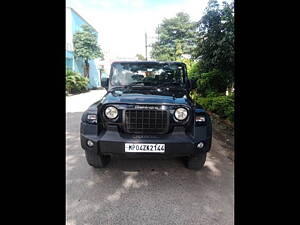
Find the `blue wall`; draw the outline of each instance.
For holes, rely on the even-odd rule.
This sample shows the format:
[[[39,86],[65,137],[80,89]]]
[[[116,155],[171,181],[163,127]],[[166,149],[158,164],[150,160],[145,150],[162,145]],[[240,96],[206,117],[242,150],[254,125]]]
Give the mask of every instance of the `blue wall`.
[[[69,51],[66,51],[66,69],[69,70],[73,70],[74,65],[74,61],[73,52]]]
[[[89,73],[89,83],[88,88],[92,88],[101,86],[100,79],[100,73],[96,66],[96,64],[94,60],[89,60],[89,68],[90,66]],[[80,73],[82,76],[84,73],[84,68],[83,70],[84,63],[83,59],[76,59],[75,61],[74,54],[74,53],[70,51],[66,51],[66,67],[69,67],[71,63],[71,59],[73,59],[72,63],[73,65],[73,71]],[[78,31],[82,31],[81,25],[86,24],[87,24],[85,21],[72,10],[71,11],[72,31],[72,36]],[[98,37],[98,32],[97,35]]]
[[[99,87],[101,86],[100,81],[100,77],[99,70],[97,70],[95,62],[93,60],[89,60],[89,75],[90,77],[89,88],[95,87]]]
[[[77,15],[77,14],[72,11],[72,34],[74,35],[77,31],[81,31],[82,30],[81,25],[87,24]]]
[[[66,51],[66,57],[69,58],[73,58],[74,55],[72,51]]]

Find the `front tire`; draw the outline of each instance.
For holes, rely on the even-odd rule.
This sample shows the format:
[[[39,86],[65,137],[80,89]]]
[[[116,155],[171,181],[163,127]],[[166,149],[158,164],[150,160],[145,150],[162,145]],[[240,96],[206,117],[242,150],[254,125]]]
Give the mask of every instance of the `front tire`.
[[[199,154],[198,154],[194,156],[189,157],[187,160],[187,168],[195,170],[199,170],[203,168],[204,164],[205,164],[206,158],[207,153],[201,153]]]
[[[97,153],[87,150],[85,150],[86,159],[89,165],[94,167],[97,168],[102,168],[106,166],[109,162],[110,160],[110,156],[108,156],[98,155]]]

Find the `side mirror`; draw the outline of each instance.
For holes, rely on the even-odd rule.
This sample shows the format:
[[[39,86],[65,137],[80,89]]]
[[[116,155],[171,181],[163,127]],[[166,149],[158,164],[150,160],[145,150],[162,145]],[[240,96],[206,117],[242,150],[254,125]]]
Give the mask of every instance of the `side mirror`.
[[[110,78],[102,78],[101,81],[101,86],[105,88],[107,90],[108,89],[109,79]]]
[[[192,90],[197,88],[197,84],[195,79],[191,79],[190,82],[190,89]]]

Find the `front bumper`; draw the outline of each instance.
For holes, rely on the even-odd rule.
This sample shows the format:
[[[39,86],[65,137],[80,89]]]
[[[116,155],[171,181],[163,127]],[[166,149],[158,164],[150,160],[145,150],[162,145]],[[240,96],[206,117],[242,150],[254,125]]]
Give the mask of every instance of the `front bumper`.
[[[107,155],[123,155],[136,157],[137,156],[152,155],[157,155],[161,156],[164,155],[169,157],[174,156],[188,156],[195,155],[198,153],[209,152],[211,145],[211,137],[206,137],[194,138],[185,133],[184,129],[178,128],[174,129],[172,133],[163,135],[153,135],[148,137],[141,135],[133,135],[123,134],[119,133],[117,126],[109,126],[107,130],[102,130],[99,135],[85,134],[81,133],[81,147],[87,151],[93,151],[98,154]],[[125,152],[125,143],[165,144],[165,153],[131,153]],[[199,150],[196,146],[200,141],[204,143],[204,147]],[[94,146],[92,147],[87,146],[87,141],[90,140],[94,142]]]

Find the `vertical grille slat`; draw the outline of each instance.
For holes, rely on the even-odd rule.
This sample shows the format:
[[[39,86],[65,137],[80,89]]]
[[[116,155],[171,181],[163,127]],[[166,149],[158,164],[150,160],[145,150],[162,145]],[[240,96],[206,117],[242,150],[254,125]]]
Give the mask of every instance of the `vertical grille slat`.
[[[167,133],[168,129],[168,112],[164,110],[153,110],[143,109],[135,110],[131,109],[125,111],[125,132],[129,133],[142,134],[160,134]]]
[[[157,116],[157,111],[155,111],[155,123],[154,128],[157,128],[156,124]]]

